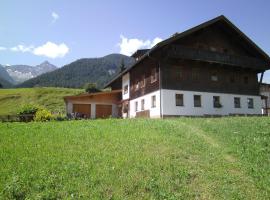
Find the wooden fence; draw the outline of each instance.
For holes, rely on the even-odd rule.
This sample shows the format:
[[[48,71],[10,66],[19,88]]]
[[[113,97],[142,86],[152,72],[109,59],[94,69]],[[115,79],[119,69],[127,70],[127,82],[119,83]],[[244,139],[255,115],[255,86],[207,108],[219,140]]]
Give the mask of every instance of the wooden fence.
[[[32,114],[26,114],[22,115],[0,115],[0,122],[28,122],[33,121],[34,117],[34,115]]]

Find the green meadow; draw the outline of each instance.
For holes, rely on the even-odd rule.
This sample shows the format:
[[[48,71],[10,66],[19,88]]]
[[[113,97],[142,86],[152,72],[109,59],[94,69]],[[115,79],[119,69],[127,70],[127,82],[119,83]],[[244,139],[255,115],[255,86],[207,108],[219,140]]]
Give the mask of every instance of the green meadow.
[[[0,115],[16,114],[24,104],[32,104],[44,107],[53,112],[58,112],[65,113],[65,104],[63,98],[65,96],[71,95],[75,95],[83,92],[83,90],[79,89],[57,88],[20,88],[16,89],[0,89]]]
[[[53,122],[40,123],[36,122],[28,123],[0,123],[0,199],[253,199],[270,199],[270,119],[266,117],[228,117],[224,118],[186,118],[158,120],[143,119],[125,120],[118,119]]]

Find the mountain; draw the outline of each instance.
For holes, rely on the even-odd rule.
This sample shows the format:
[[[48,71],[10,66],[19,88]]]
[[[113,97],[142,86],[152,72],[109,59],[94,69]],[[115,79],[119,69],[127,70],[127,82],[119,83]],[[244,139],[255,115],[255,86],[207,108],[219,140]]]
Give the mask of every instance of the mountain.
[[[46,87],[50,86],[51,87],[81,88],[87,83],[96,83],[99,88],[102,87],[108,81],[117,73],[119,73],[121,64],[124,63],[126,67],[135,62],[133,58],[124,55],[118,54],[111,54],[104,57],[98,58],[88,58],[80,59],[54,71],[41,75],[37,77],[21,83],[18,87],[34,87],[39,86]]]
[[[7,72],[5,68],[1,65],[0,66],[0,88],[4,88],[11,87],[14,83],[14,81]]]
[[[21,65],[17,65],[5,66],[6,71],[7,71],[12,78],[13,78],[16,83],[22,83],[22,82],[38,76],[45,73],[50,72],[57,69],[57,67],[51,64],[47,61],[46,61],[37,66]]]

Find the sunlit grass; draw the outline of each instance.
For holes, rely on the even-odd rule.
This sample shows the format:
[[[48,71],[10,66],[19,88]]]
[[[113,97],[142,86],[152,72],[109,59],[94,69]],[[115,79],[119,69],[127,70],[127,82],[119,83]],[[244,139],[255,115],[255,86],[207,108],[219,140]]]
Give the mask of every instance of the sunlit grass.
[[[2,198],[57,199],[177,199],[269,199],[270,191],[270,153],[269,149],[270,135],[269,127],[270,119],[257,117],[247,118],[233,118],[203,119],[186,118],[161,120],[118,120],[110,119],[104,120],[37,123],[0,123],[0,194]]]
[[[78,94],[83,92],[83,90],[78,89],[56,88],[20,88],[18,89],[0,89],[0,115],[16,114],[21,107],[25,104],[33,104],[45,107],[46,108],[53,112],[65,112],[65,106],[63,96],[73,95]]]

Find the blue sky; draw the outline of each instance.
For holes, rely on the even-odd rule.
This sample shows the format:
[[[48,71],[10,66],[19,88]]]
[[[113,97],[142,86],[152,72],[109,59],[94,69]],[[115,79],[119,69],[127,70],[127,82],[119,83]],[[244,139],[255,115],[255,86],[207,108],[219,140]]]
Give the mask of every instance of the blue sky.
[[[184,1],[178,0],[154,1],[150,0],[146,1],[140,0],[113,0],[48,0],[44,1],[28,0],[0,0],[0,64],[23,64],[36,65],[46,60],[60,67],[73,61],[80,58],[98,57],[113,53],[120,53],[130,54],[136,47],[150,47],[162,39],[166,39],[174,33],[183,31],[210,19],[222,14],[224,15],[246,34],[268,54],[270,54],[270,28],[269,24],[270,14],[270,1],[265,0],[251,1],[214,0],[194,1],[190,0]],[[270,82],[270,73],[265,76]]]

